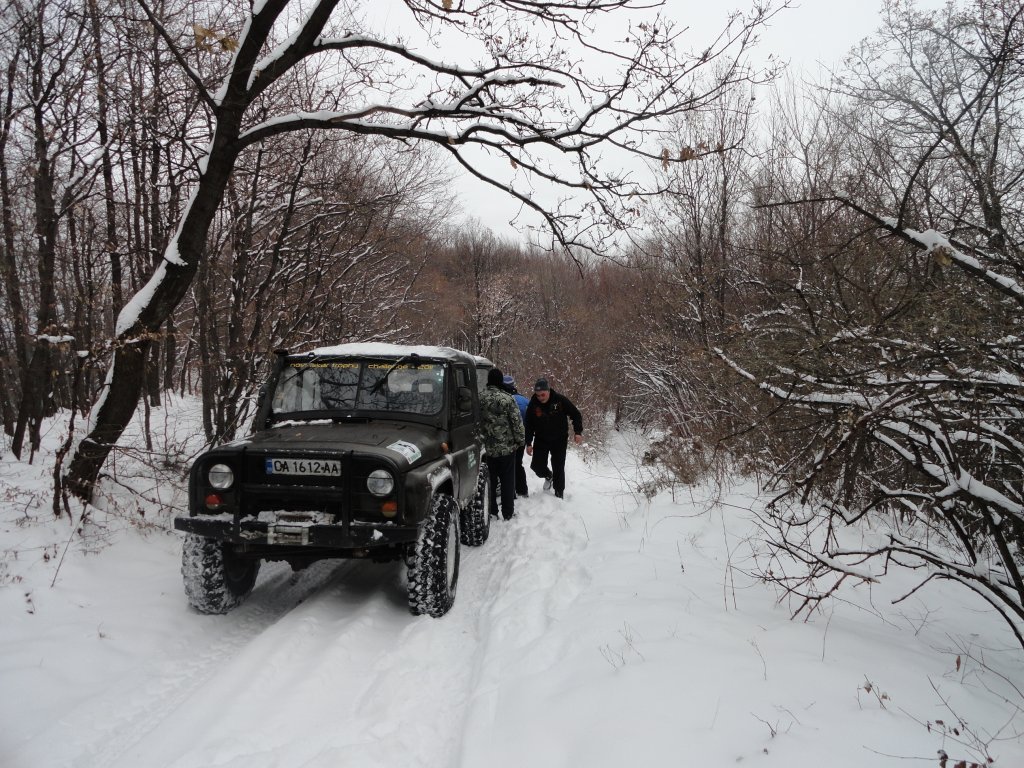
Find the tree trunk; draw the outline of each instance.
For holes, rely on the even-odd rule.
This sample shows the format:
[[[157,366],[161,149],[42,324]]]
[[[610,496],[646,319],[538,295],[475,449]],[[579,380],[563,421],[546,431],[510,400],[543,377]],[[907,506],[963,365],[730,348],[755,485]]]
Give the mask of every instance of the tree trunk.
[[[147,402],[150,407],[160,407],[162,398],[161,393],[161,359],[162,344],[156,343],[151,345],[150,350],[150,354],[147,362],[146,385]]]
[[[57,232],[57,214],[54,190],[53,170],[49,154],[50,147],[44,107],[41,101],[43,73],[39,69],[40,63],[36,61],[33,73],[34,95],[38,98],[33,110],[34,145],[36,166],[34,182],[35,226],[37,246],[37,264],[39,303],[36,319],[36,339],[23,388],[18,420],[12,442],[12,453],[20,458],[24,437],[28,433],[33,452],[39,447],[41,438],[41,424],[43,417],[52,411],[53,369],[50,342],[39,337],[56,334],[56,305],[55,272]]]
[[[214,362],[216,355],[214,349],[214,324],[211,318],[211,304],[209,286],[212,278],[204,275],[196,289],[197,342],[200,377],[199,384],[202,402],[202,416],[204,432],[207,441],[212,441],[216,432],[214,418],[216,403],[216,387],[214,375]],[[211,272],[213,264],[209,260],[203,265],[204,272]]]
[[[103,52],[100,15],[96,0],[89,0],[97,82],[97,129],[100,142],[103,148],[102,161],[102,174],[104,190],[105,214],[105,249],[109,257],[111,273],[111,288],[114,312],[119,312],[123,304],[122,285],[122,268],[118,242],[114,191],[113,170],[108,143],[109,135],[107,120],[108,107],[107,76]]]
[[[27,373],[30,349],[27,317],[22,299],[22,287],[15,256],[16,248],[15,238],[14,207],[7,157],[7,147],[13,120],[13,97],[15,77],[19,58],[15,55],[6,71],[6,91],[3,110],[3,122],[0,128],[0,199],[3,239],[0,251],[0,277],[4,284],[13,316],[11,320],[14,329],[16,357],[19,377],[23,380]]]
[[[164,338],[163,351],[164,355],[163,376],[163,381],[162,386],[165,391],[172,391],[174,388],[174,376],[177,354],[176,334],[177,329],[173,315],[168,319],[166,327],[166,334]]]

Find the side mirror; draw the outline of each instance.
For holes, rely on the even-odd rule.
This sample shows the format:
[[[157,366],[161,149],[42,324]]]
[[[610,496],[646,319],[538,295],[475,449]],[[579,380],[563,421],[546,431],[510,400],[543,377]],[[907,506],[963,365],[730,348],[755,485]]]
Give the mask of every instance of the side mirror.
[[[458,387],[456,391],[456,403],[457,407],[460,412],[467,412],[472,410],[473,401],[472,394],[472,390],[467,387]]]

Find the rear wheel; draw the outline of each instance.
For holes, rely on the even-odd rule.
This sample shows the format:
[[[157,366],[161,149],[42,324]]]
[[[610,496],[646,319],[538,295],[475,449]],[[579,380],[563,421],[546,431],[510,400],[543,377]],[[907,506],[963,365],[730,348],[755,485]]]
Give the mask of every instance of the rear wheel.
[[[479,546],[486,542],[490,532],[491,517],[488,511],[490,478],[489,469],[486,464],[481,463],[478,476],[478,481],[475,494],[471,502],[464,511],[462,516],[461,537],[461,543],[470,546]]]
[[[459,572],[460,551],[458,506],[451,496],[437,493],[433,499],[430,512],[422,527],[416,545],[414,561],[409,570],[409,608],[414,615],[426,614],[436,618],[446,614],[454,602]]]
[[[190,534],[185,537],[182,554],[182,573],[186,595],[190,604],[202,613],[213,614],[224,614],[240,604],[252,591],[260,566],[260,559],[239,557],[227,543]]]

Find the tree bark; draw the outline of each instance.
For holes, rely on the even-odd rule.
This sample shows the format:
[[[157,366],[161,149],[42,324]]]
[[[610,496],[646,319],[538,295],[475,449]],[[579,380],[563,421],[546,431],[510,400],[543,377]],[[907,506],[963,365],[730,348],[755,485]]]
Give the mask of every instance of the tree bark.
[[[55,267],[58,218],[54,193],[54,172],[49,154],[50,146],[49,132],[43,105],[44,76],[41,57],[33,62],[32,78],[34,103],[32,110],[33,118],[35,163],[34,186],[34,213],[37,251],[36,255],[39,301],[36,317],[36,339],[22,390],[21,404],[12,442],[12,451],[19,459],[27,431],[33,451],[39,448],[40,440],[41,420],[52,406],[51,396],[53,388],[51,343],[41,337],[56,333],[56,308]],[[39,51],[44,50],[46,45],[39,30]]]
[[[22,298],[22,288],[15,255],[15,228],[13,218],[13,206],[7,157],[7,146],[12,118],[12,96],[13,80],[16,63],[16,57],[12,61],[7,73],[7,90],[5,102],[3,126],[0,130],[0,200],[3,238],[0,250],[0,280],[5,286],[6,297],[12,313],[11,321],[14,333],[13,356],[15,363],[10,366],[2,382],[4,392],[10,394],[3,398],[3,419],[5,432],[14,435],[17,416],[13,403],[22,389],[22,383],[27,379],[29,354],[27,320]],[[20,455],[20,446],[15,455]]]
[[[122,267],[117,232],[113,171],[109,147],[107,74],[103,51],[100,14],[96,0],[89,0],[97,83],[97,128],[100,142],[103,149],[101,162],[104,191],[105,215],[105,248],[109,258],[111,273],[111,288],[114,313],[118,312],[123,305],[122,282]]]

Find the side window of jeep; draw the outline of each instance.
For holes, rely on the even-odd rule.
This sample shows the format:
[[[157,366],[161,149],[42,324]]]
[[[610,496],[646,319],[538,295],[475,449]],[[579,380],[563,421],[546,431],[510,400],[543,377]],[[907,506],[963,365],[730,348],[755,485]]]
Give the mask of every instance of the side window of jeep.
[[[456,404],[458,400],[457,392],[461,388],[472,388],[472,381],[470,375],[469,368],[465,366],[459,366],[455,368],[455,390]],[[473,414],[472,409],[466,410],[462,410],[457,407],[452,411],[456,414],[455,419],[456,424],[462,425],[473,421]]]

